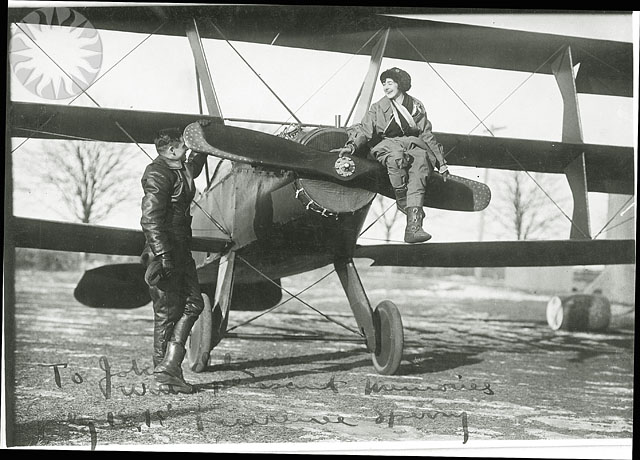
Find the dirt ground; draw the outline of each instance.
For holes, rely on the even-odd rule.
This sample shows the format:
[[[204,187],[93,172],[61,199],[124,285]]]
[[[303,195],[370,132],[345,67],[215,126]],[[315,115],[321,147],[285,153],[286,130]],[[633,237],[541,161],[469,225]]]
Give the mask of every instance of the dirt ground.
[[[545,320],[546,297],[501,288],[497,282],[458,276],[430,278],[357,264],[372,305],[391,298],[402,312],[405,340],[404,358],[397,376],[378,376],[360,337],[328,321],[295,299],[248,325],[238,327],[212,353],[209,367],[198,375],[185,368],[185,379],[196,384],[198,392],[192,395],[168,395],[154,391],[151,377],[152,305],[133,310],[96,310],[80,305],[71,294],[81,274],[16,272],[16,282],[15,439],[19,446],[49,447],[68,446],[89,449],[143,449],[154,445],[169,449],[206,447],[245,450],[255,443],[312,444],[378,442],[448,441],[460,447],[484,440],[579,440],[628,439],[632,437],[634,313],[615,305],[612,327],[604,333],[570,333],[550,331]],[[356,325],[335,273],[301,296],[306,302],[351,328]],[[328,272],[329,268],[282,280],[284,288],[297,293]],[[257,313],[231,311],[229,328],[254,317]]]

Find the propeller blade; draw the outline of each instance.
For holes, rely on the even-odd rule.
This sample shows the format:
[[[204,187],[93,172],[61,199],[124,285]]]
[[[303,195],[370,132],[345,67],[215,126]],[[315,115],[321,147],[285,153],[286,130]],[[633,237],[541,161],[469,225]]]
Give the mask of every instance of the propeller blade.
[[[139,263],[105,265],[85,272],[74,291],[74,296],[80,303],[93,308],[126,309],[132,309],[142,307],[151,301],[148,287],[144,280],[145,267]]]
[[[290,140],[248,129],[211,123],[204,127],[199,122],[188,124],[184,132],[184,139],[187,146],[194,151],[206,153],[221,158],[273,169],[293,171],[304,177],[315,178],[341,183],[353,182],[365,177],[373,177],[379,170],[379,165],[375,162],[364,158],[352,157],[340,159],[337,153],[323,152]]]

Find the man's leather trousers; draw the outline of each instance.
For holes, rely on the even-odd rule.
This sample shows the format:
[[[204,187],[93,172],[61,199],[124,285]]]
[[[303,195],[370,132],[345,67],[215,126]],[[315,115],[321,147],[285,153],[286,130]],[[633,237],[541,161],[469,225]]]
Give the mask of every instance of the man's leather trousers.
[[[194,261],[186,245],[176,245],[171,252],[176,268],[175,272],[164,286],[164,290],[156,286],[148,288],[153,302],[154,316],[154,334],[153,363],[155,367],[161,362],[165,354],[168,342],[171,340],[175,324],[184,316],[192,320],[187,322],[193,324],[204,308],[204,303],[201,293]]]

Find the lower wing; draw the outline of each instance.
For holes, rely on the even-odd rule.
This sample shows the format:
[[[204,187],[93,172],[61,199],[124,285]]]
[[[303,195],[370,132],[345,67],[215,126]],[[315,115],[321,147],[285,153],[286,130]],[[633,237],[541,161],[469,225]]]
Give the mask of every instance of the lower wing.
[[[372,259],[375,266],[445,267],[498,267],[596,265],[629,264],[635,263],[635,240],[583,240],[509,241],[439,243],[416,244],[410,245],[398,244],[357,246],[354,257]]]

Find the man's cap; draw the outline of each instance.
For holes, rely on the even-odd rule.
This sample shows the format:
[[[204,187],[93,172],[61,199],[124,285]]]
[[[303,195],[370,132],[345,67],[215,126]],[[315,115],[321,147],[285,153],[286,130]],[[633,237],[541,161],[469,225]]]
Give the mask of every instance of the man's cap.
[[[156,148],[162,148],[174,142],[178,141],[183,134],[183,130],[179,128],[168,128],[159,130],[154,141]]]
[[[405,92],[409,91],[411,87],[411,78],[409,74],[405,71],[397,67],[393,67],[384,71],[380,76],[380,80],[383,84],[387,78],[391,79],[397,83],[400,91]]]

